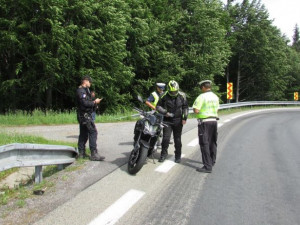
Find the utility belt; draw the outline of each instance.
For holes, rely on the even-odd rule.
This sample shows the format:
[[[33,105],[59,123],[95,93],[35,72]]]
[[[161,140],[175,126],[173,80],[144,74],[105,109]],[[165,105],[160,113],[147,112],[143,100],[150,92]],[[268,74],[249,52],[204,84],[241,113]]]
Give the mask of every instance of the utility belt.
[[[92,117],[90,113],[84,113],[82,116],[82,113],[79,117],[81,125],[82,124],[86,124],[92,122]]]
[[[209,122],[218,122],[216,121],[220,119],[216,117],[208,117],[210,118],[196,119],[198,120],[198,124],[201,125],[202,123]]]

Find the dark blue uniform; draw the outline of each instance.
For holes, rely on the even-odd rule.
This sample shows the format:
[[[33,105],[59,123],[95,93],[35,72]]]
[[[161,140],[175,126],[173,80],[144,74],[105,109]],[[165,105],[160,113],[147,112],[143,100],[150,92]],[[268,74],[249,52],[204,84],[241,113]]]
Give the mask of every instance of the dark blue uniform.
[[[77,101],[78,110],[77,108],[77,117],[80,127],[80,132],[78,142],[78,146],[79,154],[83,156],[85,155],[85,146],[88,139],[89,139],[89,146],[92,153],[97,151],[97,137],[98,133],[94,122],[92,119],[92,112],[93,112],[96,105],[92,99],[91,94],[89,90],[89,88],[85,88],[81,86],[77,89],[76,95]]]

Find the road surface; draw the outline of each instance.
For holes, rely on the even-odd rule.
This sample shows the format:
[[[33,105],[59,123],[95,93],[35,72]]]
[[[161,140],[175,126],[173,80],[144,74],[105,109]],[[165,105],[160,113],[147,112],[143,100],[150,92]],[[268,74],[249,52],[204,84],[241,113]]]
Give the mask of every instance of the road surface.
[[[183,145],[183,159],[181,164],[174,164],[172,145],[170,151],[170,159],[162,163],[148,159],[147,163],[137,175],[133,176],[129,175],[126,170],[126,164],[106,175],[100,180],[87,188],[66,203],[58,207],[36,223],[36,225],[58,224],[65,225],[70,224],[74,225],[115,224],[128,224],[132,225],[151,224],[173,225],[177,224],[206,225],[251,225],[255,224],[264,225],[295,225],[300,224],[300,148],[300,140],[299,136],[300,126],[300,109],[285,109],[243,113],[224,116],[220,120],[217,162],[211,175],[197,172],[195,168],[202,165],[197,137],[196,120],[191,120],[189,125],[185,129],[182,137]]]

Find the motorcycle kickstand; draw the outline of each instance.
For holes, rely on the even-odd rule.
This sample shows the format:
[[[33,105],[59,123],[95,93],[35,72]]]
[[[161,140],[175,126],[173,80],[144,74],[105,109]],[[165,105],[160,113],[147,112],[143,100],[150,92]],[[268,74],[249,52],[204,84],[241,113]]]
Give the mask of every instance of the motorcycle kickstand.
[[[153,164],[156,164],[154,158],[154,153],[152,151],[151,157],[152,155]]]

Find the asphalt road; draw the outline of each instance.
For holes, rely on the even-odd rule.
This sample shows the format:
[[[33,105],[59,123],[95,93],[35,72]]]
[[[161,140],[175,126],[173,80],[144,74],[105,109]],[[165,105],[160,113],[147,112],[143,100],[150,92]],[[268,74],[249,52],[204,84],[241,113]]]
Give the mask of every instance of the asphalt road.
[[[209,175],[201,193],[194,205],[189,223],[194,225],[199,224],[211,225],[220,224],[224,225],[239,224],[251,225],[255,224],[286,225],[293,225],[300,224],[300,151],[300,140],[299,136],[300,126],[300,112],[277,112],[267,114],[257,115],[237,120],[229,125],[230,133],[228,133],[222,142],[220,148],[222,155],[218,162],[213,174]]]
[[[292,225],[300,224],[300,153],[299,146],[300,109],[284,109],[282,110],[269,110],[261,112],[246,113],[223,116],[220,121],[217,162],[211,175],[199,173],[194,169],[202,164],[197,139],[196,121],[192,120],[185,129],[182,137],[184,157],[181,164],[175,164],[172,158],[162,164],[149,161],[136,176],[129,175],[126,170],[126,165],[120,167],[83,191],[66,203],[60,206],[35,224],[52,224],[71,225],[81,224],[129,224],[133,225],[148,224],[163,224],[224,225],[231,224],[242,225],[246,224],[273,225],[279,224]],[[169,152],[172,157],[173,150],[171,145]]]

